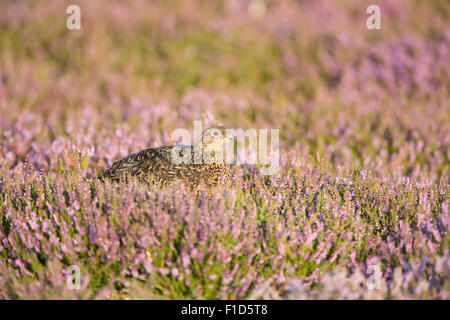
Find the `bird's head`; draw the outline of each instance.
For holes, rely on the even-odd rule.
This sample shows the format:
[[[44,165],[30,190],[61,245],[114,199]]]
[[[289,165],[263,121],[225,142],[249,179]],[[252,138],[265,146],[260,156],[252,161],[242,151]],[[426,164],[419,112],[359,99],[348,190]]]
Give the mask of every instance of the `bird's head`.
[[[202,143],[203,147],[207,147],[213,149],[217,149],[221,148],[226,144],[234,140],[234,136],[228,132],[226,128],[222,126],[212,126],[204,131],[202,134]]]
[[[221,126],[214,126],[205,130],[202,134],[201,139],[197,142],[196,146],[201,148],[196,149],[202,152],[196,155],[203,157],[202,158],[205,163],[225,163],[225,157],[224,148],[227,143],[234,141],[234,137],[225,127]]]

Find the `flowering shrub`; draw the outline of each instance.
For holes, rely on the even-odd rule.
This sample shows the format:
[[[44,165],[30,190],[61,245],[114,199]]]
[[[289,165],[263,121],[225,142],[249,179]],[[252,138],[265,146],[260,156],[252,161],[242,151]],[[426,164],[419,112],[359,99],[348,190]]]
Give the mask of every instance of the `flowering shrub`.
[[[447,2],[385,1],[381,7],[382,30],[367,30],[364,4],[351,1],[269,1],[249,9],[252,1],[186,1],[174,6],[164,1],[78,1],[82,12],[81,30],[66,29],[65,1],[4,2],[0,14],[0,299],[192,298],[197,299],[450,299],[449,241],[450,75],[450,9]],[[117,184],[96,179],[114,161],[140,149],[169,143],[172,130],[183,127],[191,129],[194,120],[203,120],[204,125],[221,124],[231,128],[280,128],[280,170],[273,176],[261,176],[257,166],[234,166],[231,187],[216,193],[212,199],[196,199],[186,190],[160,190],[133,183]],[[70,266],[78,266],[81,277],[80,288],[69,288]]]

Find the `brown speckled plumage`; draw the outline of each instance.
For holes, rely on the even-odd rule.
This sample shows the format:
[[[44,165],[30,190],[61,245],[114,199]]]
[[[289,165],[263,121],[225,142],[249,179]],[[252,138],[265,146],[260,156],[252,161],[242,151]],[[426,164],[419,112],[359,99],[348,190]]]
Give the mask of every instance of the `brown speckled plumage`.
[[[172,146],[164,146],[153,148],[149,148],[130,155],[112,164],[103,174],[103,178],[115,181],[126,181],[129,177],[134,177],[143,182],[161,187],[165,187],[182,183],[186,185],[189,189],[197,191],[199,185],[204,185],[210,194],[212,189],[229,181],[231,174],[231,169],[229,164],[225,163],[225,159],[221,159],[217,160],[214,156],[219,157],[220,152],[225,144],[234,138],[227,135],[225,127],[215,126],[205,130],[202,134],[202,139],[193,146],[180,145]],[[172,159],[172,152],[178,152],[179,159],[186,159],[184,162],[178,163]],[[199,158],[203,163],[197,163]],[[201,156],[201,151],[203,151],[203,159]],[[211,158],[205,158],[205,154]],[[186,163],[188,158],[190,162]]]

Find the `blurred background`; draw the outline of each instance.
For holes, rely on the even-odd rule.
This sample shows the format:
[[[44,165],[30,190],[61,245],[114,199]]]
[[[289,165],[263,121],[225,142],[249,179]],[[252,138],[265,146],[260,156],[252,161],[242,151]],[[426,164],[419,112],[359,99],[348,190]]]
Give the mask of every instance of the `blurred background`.
[[[338,167],[351,163],[378,171],[438,178],[449,169],[450,118],[449,79],[450,6],[448,1],[387,0],[377,2],[381,9],[381,30],[368,30],[366,9],[373,1],[268,0],[186,1],[13,1],[1,0],[0,5],[0,103],[2,139],[0,152],[8,155],[2,165],[13,165],[29,156],[37,167],[44,169],[53,166],[47,152],[59,153],[58,146],[69,142],[81,150],[94,146],[92,166],[102,168],[113,160],[144,147],[168,142],[174,128],[192,128],[194,120],[203,120],[206,125],[221,124],[234,128],[279,128],[282,148],[294,148],[305,158],[318,156]],[[68,30],[66,7],[76,3],[81,9],[81,30]]]

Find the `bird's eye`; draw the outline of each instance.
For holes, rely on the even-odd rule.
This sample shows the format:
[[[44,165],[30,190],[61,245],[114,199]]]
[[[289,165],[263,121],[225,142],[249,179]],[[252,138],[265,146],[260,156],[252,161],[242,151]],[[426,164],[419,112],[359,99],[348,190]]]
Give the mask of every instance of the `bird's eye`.
[[[211,133],[213,137],[216,137],[220,136],[220,132],[218,131],[214,131]]]

